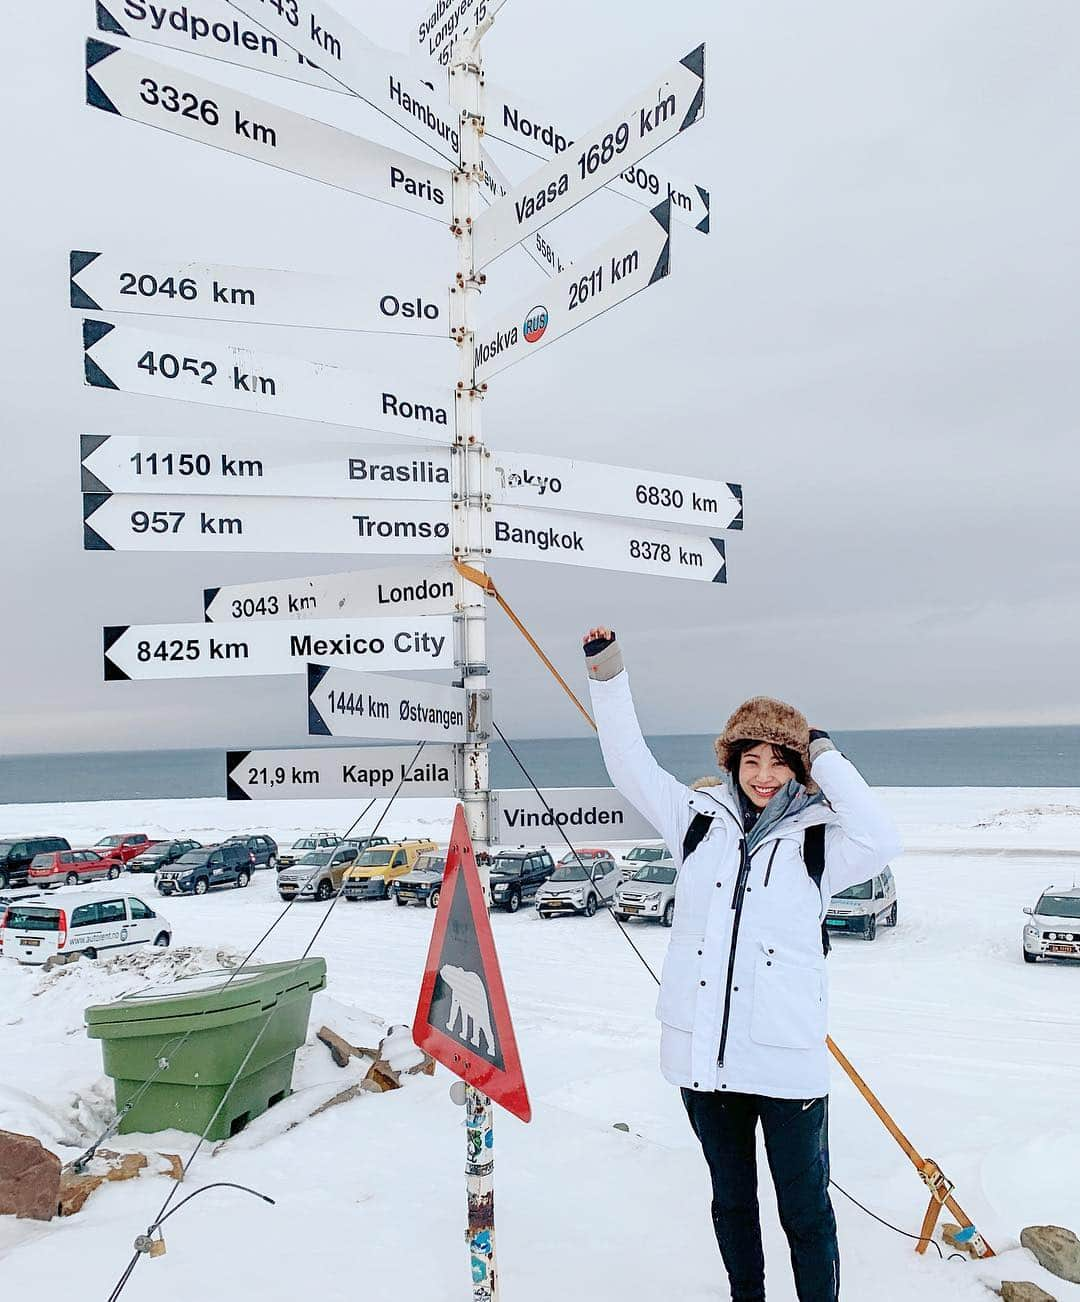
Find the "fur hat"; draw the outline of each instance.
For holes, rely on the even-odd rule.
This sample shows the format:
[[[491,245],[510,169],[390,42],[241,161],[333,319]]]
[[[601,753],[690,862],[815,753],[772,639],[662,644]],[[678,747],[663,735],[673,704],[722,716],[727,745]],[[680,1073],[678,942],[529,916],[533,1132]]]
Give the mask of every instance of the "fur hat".
[[[810,771],[809,746],[809,725],[804,715],[794,707],[784,702],[763,696],[747,699],[730,717],[721,736],[715,740],[715,751],[719,765],[726,770],[734,743],[745,740],[769,743],[788,748],[801,758],[808,780]]]

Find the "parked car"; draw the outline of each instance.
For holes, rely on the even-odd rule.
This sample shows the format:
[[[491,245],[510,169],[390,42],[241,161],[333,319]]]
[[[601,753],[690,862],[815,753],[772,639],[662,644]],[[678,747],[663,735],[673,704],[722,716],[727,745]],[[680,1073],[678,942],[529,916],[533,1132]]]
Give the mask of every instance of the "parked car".
[[[111,880],[120,876],[121,862],[111,858],[104,858],[92,850],[58,850],[43,853],[35,856],[28,871],[28,884],[37,887],[58,886],[64,884],[71,886],[104,878]]]
[[[332,833],[324,832],[304,836],[296,840],[288,850],[279,852],[277,863],[279,868],[289,867],[296,863],[305,856],[313,852],[332,849],[341,843],[341,838]]]
[[[155,876],[155,884],[161,894],[204,894],[213,887],[230,885],[240,888],[248,886],[252,869],[251,852],[244,842],[228,842],[188,851],[170,867],[160,869]]]
[[[1025,963],[1036,963],[1040,957],[1063,959],[1080,959],[1080,888],[1060,889],[1051,887],[1043,892],[1034,908],[1025,908],[1023,912],[1031,918],[1023,930],[1023,955]]]
[[[55,836],[37,836],[25,838],[0,840],[0,890],[5,890],[12,886],[26,885],[28,881],[28,870],[35,856],[45,852],[71,850],[67,839]]]
[[[112,835],[102,838],[91,847],[101,858],[118,860],[122,865],[156,843],[143,833],[129,833],[131,834]]]
[[[539,917],[548,918],[561,914],[582,914],[592,918],[599,906],[613,901],[619,879],[619,870],[613,857],[579,861],[572,858],[560,862],[546,884],[537,892],[536,906]]]
[[[830,931],[844,931],[858,934],[868,941],[876,940],[878,924],[895,928],[898,918],[898,905],[895,881],[890,868],[886,866],[879,875],[868,881],[855,885],[832,897],[827,911],[826,924]]]
[[[172,938],[172,928],[168,921],[138,897],[124,893],[97,893],[63,887],[47,895],[32,895],[8,904],[0,915],[0,953],[26,964],[41,965],[52,955],[78,953],[88,958],[95,958],[104,951],[141,945],[169,946]]]
[[[490,857],[489,884],[492,908],[502,908],[511,913],[516,913],[523,901],[535,898],[540,888],[545,884],[555,871],[555,863],[549,851],[545,847],[535,848],[520,847],[516,849],[502,849]]]
[[[438,906],[447,857],[445,852],[437,851],[419,855],[411,871],[396,880],[394,894],[397,906],[412,904],[434,908]]]
[[[158,869],[169,865],[189,851],[201,848],[201,843],[189,838],[185,839],[158,841],[145,849],[128,862],[127,870],[132,873],[156,873]]]
[[[671,858],[657,860],[641,862],[637,871],[630,880],[620,882],[616,888],[613,911],[618,920],[625,921],[633,917],[660,922],[662,926],[670,928],[673,923],[678,870]]]
[[[346,872],[342,888],[345,899],[350,902],[366,898],[388,898],[391,892],[391,884],[411,871],[420,855],[437,850],[437,844],[428,840],[409,840],[370,848],[362,852],[354,864]]]
[[[342,844],[354,846],[360,851],[379,845],[386,845],[390,844],[389,838],[383,835],[367,835],[369,836],[347,837],[342,840]]]
[[[255,834],[251,835],[238,835],[226,839],[222,844],[227,845],[241,845],[247,848],[251,856],[250,861],[252,868],[265,868],[276,869],[279,861],[279,850],[276,841],[267,834]]]
[[[291,867],[278,870],[277,887],[281,900],[288,901],[296,898],[326,901],[339,891],[346,871],[357,859],[360,852],[356,847],[349,845],[338,845],[331,848],[314,851],[304,855]]]
[[[643,864],[657,862],[671,858],[670,852],[662,842],[657,841],[638,844],[617,859],[619,867],[621,880],[626,881],[633,877],[638,870]]]

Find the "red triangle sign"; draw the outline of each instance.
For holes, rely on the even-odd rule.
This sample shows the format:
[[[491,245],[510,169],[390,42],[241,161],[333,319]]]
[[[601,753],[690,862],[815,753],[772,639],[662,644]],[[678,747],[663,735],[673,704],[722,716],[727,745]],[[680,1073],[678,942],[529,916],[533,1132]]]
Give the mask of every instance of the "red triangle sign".
[[[458,804],[413,1030],[414,1042],[450,1070],[522,1120],[530,1121],[531,1112],[486,905],[463,807]]]

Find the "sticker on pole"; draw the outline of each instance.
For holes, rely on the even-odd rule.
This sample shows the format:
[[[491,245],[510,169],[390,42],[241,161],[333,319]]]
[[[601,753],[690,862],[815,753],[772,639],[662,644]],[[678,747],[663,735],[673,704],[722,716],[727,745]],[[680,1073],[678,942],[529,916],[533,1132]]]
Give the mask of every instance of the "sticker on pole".
[[[447,1068],[525,1122],[532,1116],[488,915],[462,806],[457,806],[442,886],[413,1028],[414,1042]]]

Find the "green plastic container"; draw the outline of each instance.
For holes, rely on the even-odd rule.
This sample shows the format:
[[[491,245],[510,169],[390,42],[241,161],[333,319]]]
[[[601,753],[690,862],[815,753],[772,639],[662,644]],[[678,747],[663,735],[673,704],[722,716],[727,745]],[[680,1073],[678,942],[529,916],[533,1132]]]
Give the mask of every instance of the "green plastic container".
[[[169,1063],[143,1092],[120,1124],[120,1133],[153,1132],[174,1128],[200,1135],[214,1118],[206,1136],[215,1140],[229,1137],[290,1092],[295,1053],[306,1039],[312,996],[326,985],[326,964],[322,958],[247,967],[226,987],[231,972],[223,970],[182,977],[167,985],[132,993],[112,1003],[88,1007],[84,1014],[89,1037],[101,1039],[105,1073],[113,1078],[118,1112],[158,1072],[162,1058]],[[213,1117],[240,1066],[243,1070],[217,1116]],[[258,1036],[258,1043],[247,1062],[243,1061]]]

